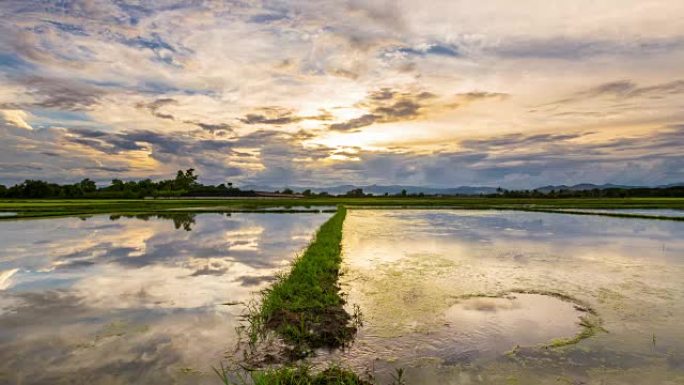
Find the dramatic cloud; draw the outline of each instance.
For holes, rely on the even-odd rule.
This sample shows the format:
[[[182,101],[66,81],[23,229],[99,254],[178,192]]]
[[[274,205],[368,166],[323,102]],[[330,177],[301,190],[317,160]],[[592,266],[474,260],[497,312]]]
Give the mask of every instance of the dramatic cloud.
[[[114,178],[167,177],[180,168],[195,167],[205,182],[232,181],[237,184],[324,185],[339,183],[488,184],[507,187],[592,181],[597,182],[666,184],[682,181],[681,156],[676,156],[684,113],[681,102],[684,91],[684,35],[681,28],[684,4],[666,0],[544,2],[403,0],[244,2],[182,1],[167,2],[92,0],[63,1],[9,0],[0,2],[0,184],[15,183],[29,177],[71,182],[87,176],[102,182]]]
[[[0,118],[7,124],[20,128],[30,130],[34,129],[26,122],[28,115],[25,111],[19,110],[0,110]]]

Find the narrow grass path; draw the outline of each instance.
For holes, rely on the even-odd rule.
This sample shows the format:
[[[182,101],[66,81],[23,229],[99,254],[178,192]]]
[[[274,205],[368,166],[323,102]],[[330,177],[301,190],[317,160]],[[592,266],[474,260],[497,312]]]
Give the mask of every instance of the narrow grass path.
[[[344,308],[345,301],[340,294],[338,279],[341,261],[341,250],[342,230],[347,208],[339,207],[336,213],[320,227],[315,237],[303,254],[295,260],[288,275],[284,275],[271,287],[262,292],[261,306],[249,316],[253,339],[260,333],[269,330],[275,331],[291,348],[292,358],[300,358],[309,354],[315,349],[324,347],[331,348],[342,347],[354,338],[357,328],[353,318]]]

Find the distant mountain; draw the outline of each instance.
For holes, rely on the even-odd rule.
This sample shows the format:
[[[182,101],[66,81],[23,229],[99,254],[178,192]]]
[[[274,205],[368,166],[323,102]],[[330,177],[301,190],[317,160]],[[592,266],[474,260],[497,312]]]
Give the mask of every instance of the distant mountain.
[[[603,184],[599,185],[586,183],[569,186],[565,185],[550,185],[536,188],[536,190],[542,192],[547,193],[553,190],[558,191],[562,190],[573,191],[583,191],[597,189],[609,189],[613,188],[624,189],[651,188],[655,188],[650,186],[617,185],[615,184]],[[680,183],[677,183],[665,185],[655,186],[657,188],[664,188],[673,187],[684,186],[684,182]]]
[[[428,187],[405,185],[341,185],[323,187],[290,186],[280,187],[276,187],[264,185],[247,185],[239,187],[244,190],[267,191],[274,191],[289,188],[296,192],[300,192],[308,189],[315,193],[326,192],[336,195],[345,193],[353,189],[361,188],[366,193],[371,193],[374,195],[383,195],[386,193],[391,195],[400,194],[402,190],[406,190],[408,194],[415,194],[422,193],[430,195],[468,195],[491,194],[496,192],[496,187],[470,186],[464,186],[449,188]]]
[[[447,188],[404,185],[356,185],[349,184],[345,185],[340,185],[324,187],[288,186],[277,187],[266,185],[249,185],[239,186],[244,190],[267,191],[281,191],[288,187],[296,192],[301,192],[308,189],[315,193],[326,192],[334,195],[343,194],[351,190],[359,188],[363,189],[364,193],[371,193],[374,195],[383,195],[386,193],[390,195],[400,194],[402,190],[406,190],[408,194],[414,194],[423,193],[429,195],[467,195],[494,194],[498,191],[496,187],[480,186],[464,186]],[[570,191],[583,191],[597,189],[605,189],[614,188],[627,189],[642,188],[645,186],[639,186],[608,184],[599,184],[584,183],[572,185],[549,185],[536,188],[540,192],[547,193],[551,191],[569,190]],[[684,186],[684,182],[658,186],[656,188],[662,188]]]

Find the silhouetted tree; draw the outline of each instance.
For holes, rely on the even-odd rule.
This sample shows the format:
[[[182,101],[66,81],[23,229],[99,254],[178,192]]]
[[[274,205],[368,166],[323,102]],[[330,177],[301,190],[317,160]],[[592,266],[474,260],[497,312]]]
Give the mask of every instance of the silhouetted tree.
[[[349,191],[345,194],[347,197],[363,197],[364,195],[364,193],[362,189],[361,188],[357,188]]]

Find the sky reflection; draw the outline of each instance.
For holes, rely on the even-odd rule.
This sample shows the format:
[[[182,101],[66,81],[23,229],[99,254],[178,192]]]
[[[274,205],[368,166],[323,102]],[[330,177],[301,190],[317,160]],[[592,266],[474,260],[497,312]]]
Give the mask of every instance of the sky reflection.
[[[360,306],[364,323],[352,349],[340,356],[359,368],[373,367],[387,375],[397,366],[407,369],[408,383],[432,384],[509,383],[513,380],[526,384],[556,383],[560,372],[571,383],[632,383],[633,374],[619,375],[624,369],[646,373],[636,383],[666,383],[682,376],[684,357],[684,330],[680,327],[684,312],[684,222],[512,211],[442,210],[352,210],[345,221],[343,244],[344,262],[343,288],[348,294],[348,304]],[[572,304],[554,298],[529,298],[514,307],[508,302],[484,297],[518,290],[568,295],[597,310],[607,331],[564,349],[533,349],[555,338],[573,337],[578,320]],[[513,359],[504,354],[517,345],[531,348]],[[494,309],[498,301],[509,307]],[[472,296],[478,297],[476,306],[468,299]]]
[[[35,384],[92,383],[104,384],[215,383],[216,379],[210,368],[234,345],[236,318],[244,308],[225,304],[249,300],[253,292],[263,288],[306,244],[314,232],[329,216],[320,214],[234,214],[230,216],[219,214],[181,215],[170,218],[108,218],[102,215],[86,219],[70,218],[0,223],[0,334],[0,382]]]

